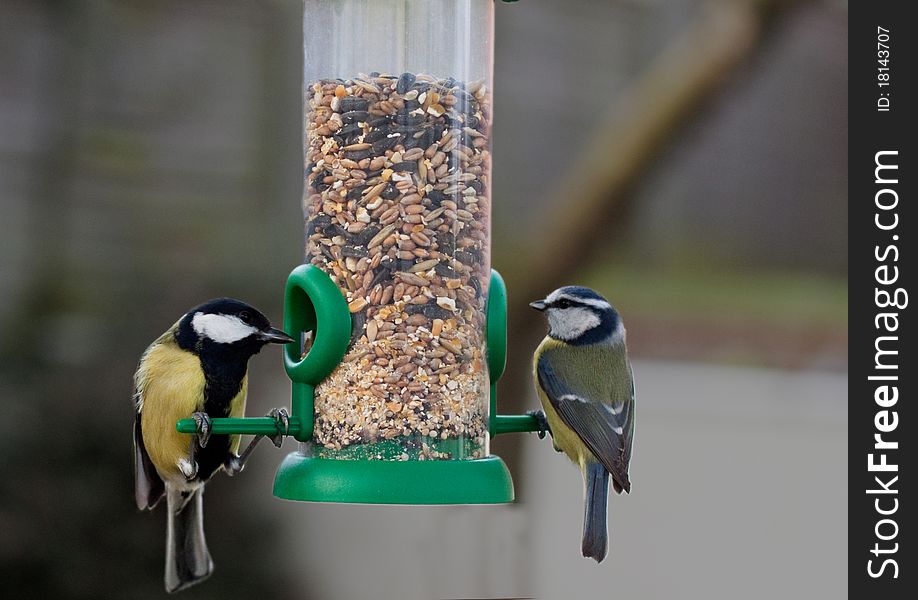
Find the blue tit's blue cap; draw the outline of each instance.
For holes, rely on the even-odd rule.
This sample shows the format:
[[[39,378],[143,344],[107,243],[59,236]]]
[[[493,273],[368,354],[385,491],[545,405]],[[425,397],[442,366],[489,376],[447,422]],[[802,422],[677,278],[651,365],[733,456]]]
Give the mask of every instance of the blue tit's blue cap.
[[[580,286],[566,286],[559,289],[560,293],[576,298],[591,299],[606,301],[604,297],[594,290],[592,289]]]

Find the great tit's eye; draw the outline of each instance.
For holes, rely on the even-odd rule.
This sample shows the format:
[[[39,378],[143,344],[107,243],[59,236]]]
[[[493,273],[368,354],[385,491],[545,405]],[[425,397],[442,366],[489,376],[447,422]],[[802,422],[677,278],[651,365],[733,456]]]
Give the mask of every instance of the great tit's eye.
[[[252,315],[247,311],[243,311],[239,313],[239,317],[245,324],[250,325],[252,324]]]
[[[569,308],[573,305],[572,304],[568,299],[563,298],[554,303],[557,308],[564,309]]]

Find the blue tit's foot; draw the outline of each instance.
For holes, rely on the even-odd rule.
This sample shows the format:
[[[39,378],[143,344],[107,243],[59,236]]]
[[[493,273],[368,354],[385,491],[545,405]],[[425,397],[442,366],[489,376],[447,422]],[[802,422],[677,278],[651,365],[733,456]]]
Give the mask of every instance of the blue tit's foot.
[[[211,418],[205,412],[196,412],[191,415],[196,424],[198,433],[196,435],[198,445],[202,448],[206,447],[211,434]]]
[[[278,433],[273,436],[268,437],[277,448],[281,448],[285,436],[289,434],[289,426],[290,418],[289,414],[285,408],[281,407],[272,409],[266,416],[274,419],[277,425]]]
[[[544,439],[546,434],[552,434],[546,415],[543,410],[529,410],[526,414],[536,419],[539,428],[537,432],[539,439]]]
[[[177,464],[180,471],[187,481],[191,481],[196,478],[198,471],[198,465],[195,460],[188,458],[184,458],[179,460]]]

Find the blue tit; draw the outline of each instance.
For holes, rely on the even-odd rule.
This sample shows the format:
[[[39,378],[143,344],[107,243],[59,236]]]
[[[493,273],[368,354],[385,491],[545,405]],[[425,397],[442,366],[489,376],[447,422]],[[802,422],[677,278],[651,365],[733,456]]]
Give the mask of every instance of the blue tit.
[[[582,555],[600,562],[606,557],[608,546],[607,519],[608,482],[611,475],[613,489],[618,493],[630,491],[629,469],[634,428],[634,389],[633,376],[627,353],[625,330],[618,312],[599,294],[589,288],[569,286],[557,289],[544,299],[529,304],[547,316],[549,331],[534,354],[534,378],[544,412],[530,412],[540,419],[543,430],[551,433],[555,449],[564,453],[581,468],[585,486],[585,500]]]
[[[262,313],[241,301],[223,298],[211,301],[192,309],[147,348],[134,375],[134,447],[135,499],[139,510],[151,510],[165,495],[168,509],[167,524],[165,587],[168,592],[175,592],[207,578],[213,570],[213,563],[205,541],[203,527],[202,496],[204,485],[217,472],[224,469],[231,475],[239,472],[260,437],[256,437],[242,454],[238,454],[241,438],[237,435],[218,435],[210,439],[210,417],[244,417],[247,388],[247,368],[249,359],[269,343],[289,344],[294,339],[273,327]],[[176,421],[190,416],[198,422],[200,435],[192,436],[176,432]],[[271,414],[286,428],[289,418],[284,410],[273,410]]]

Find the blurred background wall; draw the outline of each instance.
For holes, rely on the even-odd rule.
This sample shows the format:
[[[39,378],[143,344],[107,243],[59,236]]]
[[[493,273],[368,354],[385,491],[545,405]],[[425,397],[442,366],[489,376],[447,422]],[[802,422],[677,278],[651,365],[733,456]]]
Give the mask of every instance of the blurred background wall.
[[[631,496],[611,500],[612,552],[601,566],[578,557],[582,490],[576,470],[535,436],[500,437],[491,446],[513,470],[519,502],[507,507],[410,508],[297,505],[270,497],[271,478],[282,454],[264,446],[241,477],[208,486],[206,529],[218,571],[186,597],[366,598],[575,597],[620,594],[641,598],[836,598],[845,593],[847,391],[847,3],[838,1],[528,0],[497,7],[494,170],[494,265],[509,281],[511,300],[511,365],[498,390],[502,412],[516,412],[537,406],[528,378],[529,354],[545,329],[524,310],[527,302],[566,282],[592,285],[609,296],[625,316],[638,384],[639,414]],[[0,4],[0,508],[0,578],[5,592],[57,598],[141,598],[161,596],[164,513],[136,514],[131,495],[130,376],[145,346],[190,306],[218,294],[244,298],[280,319],[284,278],[301,257],[301,5],[287,0],[42,1],[7,0]],[[250,415],[289,402],[279,353],[270,350],[253,360]]]

